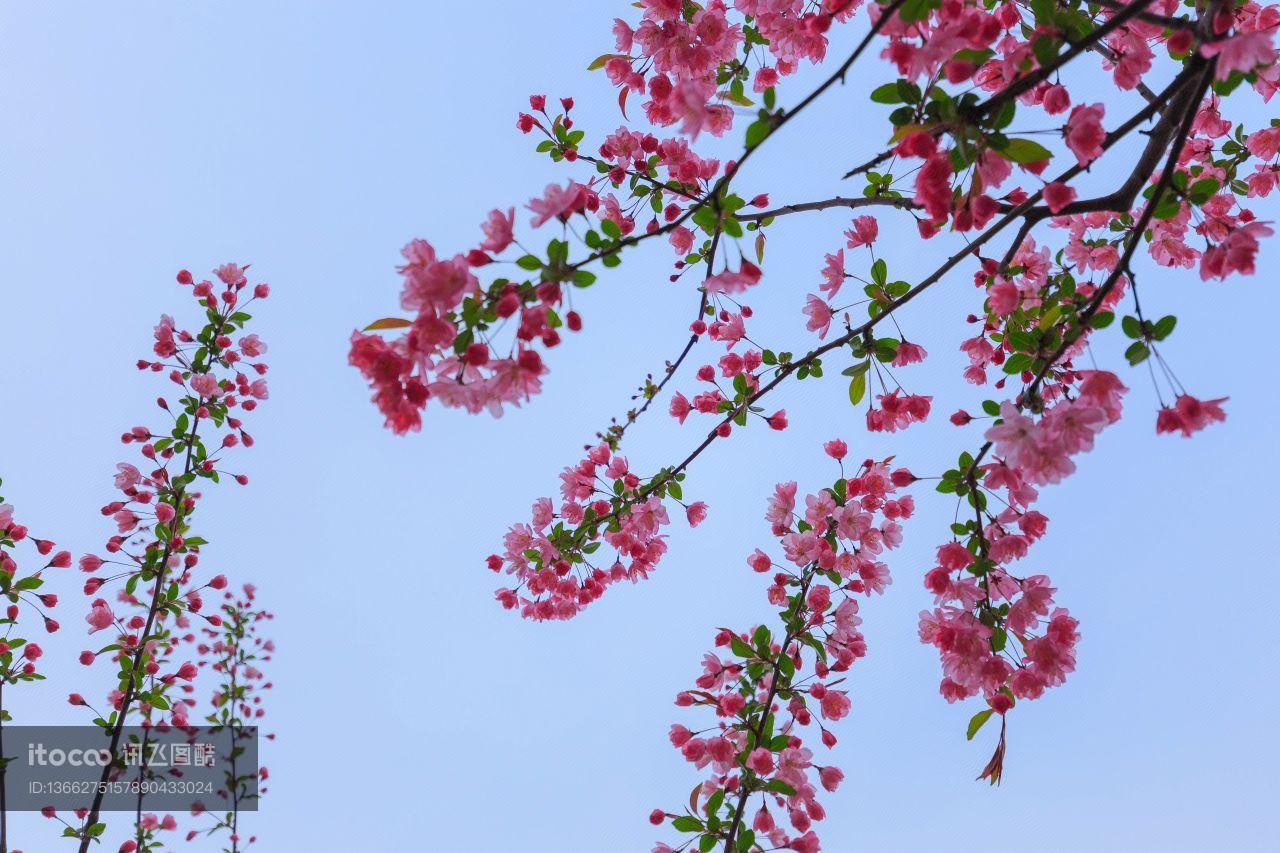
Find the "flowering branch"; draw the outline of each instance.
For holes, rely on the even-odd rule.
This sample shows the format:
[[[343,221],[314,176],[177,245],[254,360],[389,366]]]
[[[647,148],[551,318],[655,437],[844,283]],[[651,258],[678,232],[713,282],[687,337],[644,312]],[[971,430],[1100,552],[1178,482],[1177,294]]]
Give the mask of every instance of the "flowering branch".
[[[757,419],[776,432],[788,428],[787,411],[766,412],[763,398],[786,382],[822,378],[835,357],[870,431],[897,432],[930,416],[932,397],[909,391],[897,372],[928,356],[904,331],[904,306],[964,265],[978,290],[963,380],[999,390],[977,416],[957,411],[953,424],[993,418],[981,446],[939,477],[938,490],[968,501],[973,517],[958,518],[925,579],[937,606],[921,616],[921,639],[938,647],[943,665],[942,695],[951,702],[981,694],[988,705],[969,722],[971,738],[994,713],[1002,717],[1001,739],[981,778],[1002,779],[1006,712],[1062,682],[1074,668],[1078,623],[1055,599],[1047,576],[1013,571],[1048,522],[1033,506],[1040,487],[1062,480],[1105,427],[1119,418],[1126,387],[1113,371],[1075,367],[1094,335],[1116,321],[1124,295],[1133,294],[1134,312],[1119,317],[1129,364],[1158,363],[1156,430],[1187,435],[1225,418],[1220,401],[1189,395],[1159,350],[1178,318],[1147,316],[1139,303],[1134,269],[1141,247],[1158,267],[1197,269],[1203,280],[1253,273],[1261,241],[1273,232],[1251,207],[1280,187],[1280,120],[1252,130],[1223,118],[1224,104],[1251,90],[1268,100],[1280,86],[1275,45],[1280,9],[1254,0],[1213,0],[1183,8],[1170,0],[1003,2],[920,0],[868,5],[869,26],[854,51],[789,111],[777,106],[782,80],[805,62],[825,61],[828,29],[856,18],[861,2],[699,4],[645,0],[636,22],[615,22],[616,50],[595,61],[617,89],[625,123],[588,156],[568,98],[553,116],[539,95],[516,123],[554,163],[586,162],[595,173],[530,201],[534,229],[554,220],[562,229],[542,253],[525,250],[514,235],[514,208],[491,212],[480,247],[442,262],[423,241],[408,248],[402,304],[415,317],[380,321],[365,331],[408,329],[394,341],[357,332],[351,353],[394,432],[416,429],[428,399],[494,414],[535,394],[547,369],[534,345],[557,346],[561,327],[582,328],[570,295],[597,280],[584,265],[617,266],[624,249],[662,235],[675,251],[673,283],[702,268],[688,342],[640,387],[641,401],[561,474],[559,499],[539,498],[528,520],[511,526],[488,566],[511,577],[500,604],[536,620],[571,618],[617,582],[647,578],[667,551],[666,528],[676,507],[697,527],[709,508],[684,496],[686,473],[707,448]],[[787,803],[797,835],[744,825],[745,801],[770,774],[748,763],[765,739],[767,707],[798,692],[785,663],[815,613],[807,598],[821,573],[805,560],[782,581],[782,643],[753,648],[754,634],[720,636],[746,650],[705,677],[742,687],[697,702],[718,707],[722,735],[703,740],[715,772],[686,814],[658,813],[700,849],[752,850],[758,832],[774,847],[815,851],[810,798]],[[876,44],[892,78],[872,90],[871,101],[888,108],[887,145],[844,175],[865,180],[862,191],[777,207],[766,193],[736,193],[743,165],[760,145],[826,93]],[[856,211],[841,247],[826,255],[817,290],[803,297],[804,325],[818,339],[787,350],[754,337],[749,294],[764,281],[765,234],[779,216],[835,209]],[[625,433],[665,390],[677,421],[706,417],[711,426],[681,461],[642,474],[621,451]],[[912,216],[922,243],[949,229],[967,242],[914,283],[895,278],[878,248],[877,206]],[[1147,136],[1112,189],[1081,199],[1077,183],[1098,159],[1141,130]],[[1120,123],[1107,122],[1108,103],[1085,101],[1075,71],[1087,61],[1098,63],[1116,85],[1107,100],[1141,99]],[[744,115],[741,156],[725,165],[692,151],[700,134],[724,135]],[[696,390],[675,387],[675,374],[703,345],[723,348],[695,370]],[[522,272],[482,287],[472,271],[493,264],[510,264]],[[995,239],[1012,226],[1014,237],[998,258],[986,256]],[[632,93],[643,98],[644,127],[625,113]],[[724,710],[719,702],[736,691],[746,704]],[[649,130],[675,125],[679,135],[664,139]],[[569,261],[576,241],[586,247],[582,260]]]
[[[201,615],[200,589],[224,589],[227,580],[220,575],[197,587],[191,582],[204,538],[191,535],[190,524],[202,493],[193,487],[201,480],[216,484],[226,472],[221,466],[226,449],[253,443],[236,411],[251,412],[268,394],[265,379],[266,365],[256,359],[266,348],[255,334],[233,339],[251,317],[244,309],[270,292],[264,283],[250,288],[242,267],[228,263],[216,270],[220,288],[181,271],[177,281],[190,288],[207,321],[198,333],[178,329],[167,314],[156,327],[154,351],[159,360],[139,362],[139,369],[168,373],[168,378],[183,390],[175,407],[161,397],[157,402],[173,423],[159,432],[139,425],[122,436],[124,444],[138,444],[149,474],[130,463],[119,463],[115,484],[125,497],[102,508],[117,524],[118,532],[106,543],[107,559],[87,554],[79,564],[90,574],[105,565],[122,566],[124,571],[104,577],[92,576],[85,583],[85,595],[93,596],[106,584],[122,582],[121,599],[140,612],[126,620],[116,615],[105,599],[95,598],[86,619],[91,633],[112,628],[116,633],[114,641],[97,651],[82,652],[81,661],[87,665],[105,654],[117,664],[118,686],[109,699],[111,710],[93,721],[109,733],[109,751],[114,760],[103,768],[99,786],[78,827],[67,826],[64,835],[78,839],[81,853],[106,830],[99,817],[107,783],[122,766],[120,738],[133,712],[150,724],[155,711],[169,711],[175,725],[185,725],[185,704],[174,702],[169,693],[176,682],[193,680],[198,668],[188,661],[162,674],[161,663],[177,642],[169,625],[183,625],[188,614]],[[151,843],[139,813],[134,844],[140,849]],[[88,702],[78,694],[70,694],[72,705],[88,706]],[[217,626],[221,617],[211,615],[202,617]],[[237,473],[233,479],[245,485],[246,477]]]

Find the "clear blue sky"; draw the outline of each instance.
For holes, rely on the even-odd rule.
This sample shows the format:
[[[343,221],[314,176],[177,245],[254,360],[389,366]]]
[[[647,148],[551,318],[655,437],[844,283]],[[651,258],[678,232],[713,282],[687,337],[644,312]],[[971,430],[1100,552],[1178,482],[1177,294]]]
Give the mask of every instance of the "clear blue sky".
[[[826,481],[818,442],[841,433],[859,456],[893,453],[920,473],[935,473],[978,438],[937,418],[898,437],[863,435],[837,378],[781,392],[794,426],[784,435],[754,429],[710,454],[691,475],[685,493],[711,503],[711,519],[696,532],[676,531],[661,571],[643,586],[617,589],[571,624],[526,624],[496,608],[483,558],[610,415],[624,411],[630,390],[681,342],[692,292],[666,282],[666,251],[641,253],[577,301],[588,327],[555,355],[543,398],[499,421],[433,409],[421,434],[398,440],[383,430],[344,354],[351,327],[395,310],[399,246],[420,235],[448,252],[472,245],[488,208],[520,203],[565,174],[534,154],[512,124],[529,91],[575,95],[591,139],[617,126],[611,89],[584,66],[611,46],[609,20],[632,11],[624,2],[359,3],[265,2],[0,5],[0,474],[25,520],[81,553],[99,546],[120,431],[146,416],[158,385],[133,370],[157,315],[177,305],[174,270],[248,261],[275,289],[256,326],[271,346],[272,400],[252,419],[259,446],[243,457],[251,488],[221,490],[202,514],[208,560],[233,577],[254,580],[279,615],[270,712],[272,791],[252,824],[266,850],[644,850],[655,837],[644,815],[683,802],[698,777],[665,742],[675,693],[690,681],[717,625],[748,626],[766,613],[759,581],[742,563],[751,548],[768,543],[762,501],[775,480]],[[1181,324],[1167,351],[1186,386],[1206,396],[1230,395],[1229,420],[1192,440],[1154,436],[1155,399],[1144,373],[1125,370],[1130,413],[1043,503],[1051,532],[1027,560],[1052,576],[1084,632],[1079,669],[1066,685],[1014,714],[1003,788],[972,782],[990,752],[989,734],[964,742],[971,706],[947,706],[937,694],[938,660],[915,636],[915,614],[930,603],[919,579],[946,532],[953,505],[927,494],[892,565],[897,582],[865,610],[871,653],[852,673],[853,709],[834,760],[848,772],[823,833],[829,850],[990,850],[982,830],[1039,851],[1273,849],[1277,748],[1273,527],[1278,405],[1273,370],[1279,244],[1272,242],[1257,276],[1219,284],[1154,269],[1140,279],[1150,311],[1178,313]],[[744,187],[787,202],[839,192],[838,175],[880,141],[861,137],[867,91],[885,74],[870,65],[751,164]],[[799,309],[847,219],[836,211],[777,225],[755,302],[769,339],[797,348],[807,339]],[[958,380],[971,285],[960,275],[902,312],[908,335],[930,347],[930,362],[903,375],[944,414],[979,398]],[[51,644],[48,692],[31,689],[14,714],[34,722],[78,721],[61,702],[71,688],[90,694],[77,663],[81,599],[74,593],[61,608],[68,629]],[[696,437],[660,416],[638,430],[627,455],[649,469],[682,455]],[[884,254],[904,278],[923,273],[945,242],[919,246],[909,223],[882,217]],[[1098,356],[1114,367],[1124,345],[1113,337]],[[1255,124],[1268,110],[1245,96]],[[57,849],[41,834],[27,852]]]

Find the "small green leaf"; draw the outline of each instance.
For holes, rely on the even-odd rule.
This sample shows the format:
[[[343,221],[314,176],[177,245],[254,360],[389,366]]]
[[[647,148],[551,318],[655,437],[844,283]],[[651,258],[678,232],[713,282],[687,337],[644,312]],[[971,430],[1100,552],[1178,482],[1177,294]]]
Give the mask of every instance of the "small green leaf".
[[[886,83],[873,90],[870,97],[873,102],[890,105],[900,103],[904,100],[901,96],[897,80],[893,82]]]
[[[1168,315],[1155,322],[1153,329],[1153,337],[1158,341],[1162,341],[1172,333],[1177,323],[1177,318],[1172,315]]]
[[[993,709],[988,708],[974,715],[969,722],[967,730],[967,739],[972,740],[977,733],[994,713]]]
[[[1125,357],[1131,365],[1137,365],[1146,359],[1149,355],[1149,350],[1146,344],[1138,340],[1125,350]]]
[[[1052,156],[1050,151],[1042,145],[1032,140],[1023,138],[1014,138],[1009,140],[1007,146],[998,152],[1007,159],[1019,164],[1026,164],[1045,161],[1049,160]]]
[[[865,395],[866,389],[866,372],[865,370],[852,377],[849,387],[849,398],[852,405],[857,406],[861,401]]]

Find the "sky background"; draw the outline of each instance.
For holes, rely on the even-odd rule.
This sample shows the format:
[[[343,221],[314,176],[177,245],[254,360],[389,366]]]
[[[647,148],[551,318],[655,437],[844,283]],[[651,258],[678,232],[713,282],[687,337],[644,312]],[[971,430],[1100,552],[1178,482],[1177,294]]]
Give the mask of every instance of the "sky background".
[[[619,587],[569,624],[529,624],[499,609],[484,559],[609,417],[626,411],[630,391],[684,341],[693,284],[670,285],[667,248],[650,245],[574,299],[587,327],[554,353],[542,397],[498,420],[431,408],[421,433],[398,439],[384,430],[345,354],[351,329],[397,310],[399,247],[419,235],[449,253],[474,245],[487,209],[519,204],[570,174],[535,154],[513,124],[530,91],[576,96],[578,122],[596,142],[618,122],[612,89],[585,65],[612,46],[610,19],[635,13],[626,3],[307,3],[0,3],[0,477],[22,520],[79,553],[100,548],[121,430],[148,419],[164,383],[134,370],[158,315],[186,305],[172,274],[236,259],[274,287],[253,326],[270,345],[272,397],[250,420],[258,445],[236,459],[253,483],[215,491],[199,517],[207,567],[257,583],[279,646],[269,703],[271,791],[250,824],[265,850],[646,850],[659,835],[644,820],[651,808],[677,809],[699,777],[666,742],[667,726],[696,719],[670,703],[695,675],[718,625],[747,628],[770,612],[744,556],[769,542],[763,501],[779,479],[815,489],[835,476],[819,443],[841,434],[857,458],[891,454],[920,474],[935,474],[981,440],[979,428],[952,428],[944,415],[984,396],[959,380],[966,315],[978,301],[962,272],[900,312],[907,335],[932,351],[928,363],[899,373],[909,390],[934,395],[935,418],[898,436],[866,436],[831,360],[827,379],[777,392],[794,425],[783,435],[755,427],[708,452],[690,474],[684,493],[712,505],[709,521],[692,533],[676,523],[662,567],[643,586]],[[955,504],[921,489],[889,593],[863,607],[871,653],[851,671],[853,706],[832,761],[847,771],[822,832],[826,850],[988,850],[993,842],[1045,850],[1273,850],[1277,704],[1273,546],[1278,405],[1273,370],[1279,248],[1272,242],[1256,276],[1218,284],[1148,267],[1139,279],[1148,313],[1180,316],[1166,355],[1193,394],[1230,397],[1228,421],[1189,440],[1154,434],[1156,398],[1145,372],[1123,367],[1118,329],[1095,352],[1132,387],[1126,416],[1040,505],[1053,522],[1023,567],[1051,575],[1083,632],[1078,671],[1062,686],[1012,715],[1004,786],[975,784],[995,732],[963,738],[975,702],[949,706],[937,694],[938,658],[916,638],[916,614],[932,600],[921,584]],[[890,75],[870,62],[761,151],[741,177],[744,195],[767,190],[781,203],[856,191],[837,178],[882,143],[864,131],[884,119],[864,94]],[[779,222],[771,231],[764,281],[751,295],[760,334],[779,349],[803,350],[811,340],[799,310],[849,217],[838,210]],[[47,645],[51,681],[16,698],[15,717],[32,723],[83,722],[62,699],[69,690],[101,695],[73,659],[85,642],[77,577],[65,578],[64,630]],[[641,471],[680,459],[701,434],[657,412],[636,429],[625,452]],[[953,243],[919,244],[911,220],[883,216],[880,248],[896,278],[923,276]],[[25,820],[27,852],[57,849],[47,825]],[[1257,127],[1270,110],[1246,93],[1234,115]],[[1123,149],[1093,176],[1113,179],[1127,167]],[[794,103],[816,78],[805,73],[779,100]],[[832,53],[846,52],[856,31],[836,33]]]

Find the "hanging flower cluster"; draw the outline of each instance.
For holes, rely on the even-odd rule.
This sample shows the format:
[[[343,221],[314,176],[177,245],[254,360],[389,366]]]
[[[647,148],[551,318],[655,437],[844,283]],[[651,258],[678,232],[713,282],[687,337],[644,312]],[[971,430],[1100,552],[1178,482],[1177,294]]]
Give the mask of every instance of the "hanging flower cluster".
[[[804,732],[816,725],[824,747],[834,747],[838,738],[827,726],[849,715],[851,706],[844,673],[868,651],[859,616],[860,598],[883,593],[891,580],[882,555],[902,542],[900,521],[914,513],[913,498],[898,492],[916,479],[907,469],[867,460],[845,477],[846,442],[832,439],[824,448],[841,466],[841,475],[830,487],[804,497],[804,507],[797,507],[797,483],[778,484],[765,514],[781,544],[780,562],[758,548],[746,560],[754,571],[772,577],[766,598],[778,611],[778,625],[761,624],[741,633],[722,628],[715,637],[716,650],[705,655],[694,687],[677,695],[676,705],[703,710],[709,724],[695,732],[679,722],[670,728],[670,741],[690,763],[707,774],[684,812],[653,811],[651,821],[691,835],[682,847],[696,843],[699,849],[818,851],[819,844],[814,825],[825,817],[819,790],[835,791],[844,776],[839,768],[818,761]],[[660,842],[654,853],[670,853],[672,846]]]
[[[516,587],[499,589],[497,597],[503,606],[535,620],[568,619],[602,595],[608,585],[623,580],[637,581],[648,576],[667,549],[662,529],[670,523],[665,497],[680,501],[682,474],[665,471],[645,481],[631,471],[626,457],[613,453],[606,443],[590,448],[583,460],[561,473],[561,500],[557,503],[547,496],[534,502],[530,521],[512,526],[504,538],[504,554],[489,556],[489,568],[515,576]],[[696,526],[705,516],[705,504],[697,502],[685,507],[689,525]],[[613,562],[601,563],[593,555],[606,545]]]

